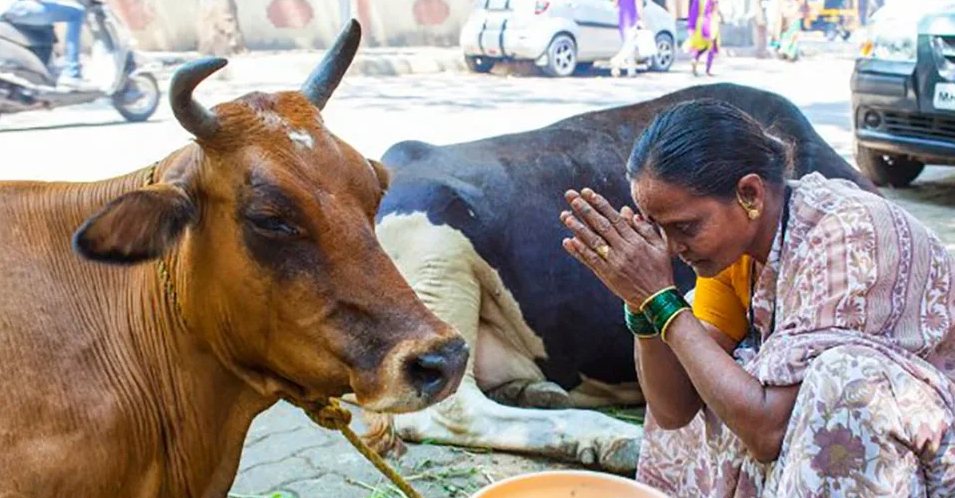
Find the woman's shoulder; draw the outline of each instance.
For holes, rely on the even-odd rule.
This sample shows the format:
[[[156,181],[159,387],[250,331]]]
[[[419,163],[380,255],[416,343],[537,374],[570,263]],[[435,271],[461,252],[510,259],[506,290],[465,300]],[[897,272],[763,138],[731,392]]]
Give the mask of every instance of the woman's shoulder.
[[[789,184],[793,189],[793,199],[799,210],[811,209],[818,219],[826,215],[838,216],[850,212],[857,213],[861,210],[872,211],[881,211],[889,209],[893,206],[889,200],[885,198],[863,189],[856,184],[848,180],[839,178],[828,178],[817,172],[811,172],[798,179],[790,180]]]
[[[909,212],[891,200],[863,189],[848,180],[827,178],[817,172],[812,172],[790,183],[794,187],[791,208],[798,225],[796,231],[806,235],[811,231],[817,233],[827,233],[831,236],[851,232],[853,241],[858,241],[865,233],[874,242],[878,233],[896,233],[912,241],[927,242],[934,246],[942,246],[937,235],[926,225]],[[872,244],[861,245],[872,248]]]

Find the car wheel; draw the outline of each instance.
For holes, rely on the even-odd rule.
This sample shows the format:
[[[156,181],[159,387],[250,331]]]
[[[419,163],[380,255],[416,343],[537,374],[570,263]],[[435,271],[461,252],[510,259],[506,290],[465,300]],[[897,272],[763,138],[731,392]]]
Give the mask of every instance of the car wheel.
[[[861,146],[857,145],[856,150],[856,161],[860,169],[872,182],[881,187],[888,186],[901,188],[907,186],[918,177],[925,167],[923,162],[908,158],[889,155]]]
[[[667,33],[660,33],[655,36],[657,50],[657,54],[651,59],[650,69],[654,71],[664,72],[669,70],[673,63],[675,58],[675,46],[673,37]]]
[[[465,59],[466,64],[469,70],[476,73],[488,73],[494,66],[496,62],[494,59],[485,57],[473,56],[466,56]]]
[[[552,41],[548,49],[548,58],[547,65],[544,69],[545,73],[551,76],[558,77],[566,77],[572,75],[577,65],[577,48],[573,38],[566,34],[558,34]]]

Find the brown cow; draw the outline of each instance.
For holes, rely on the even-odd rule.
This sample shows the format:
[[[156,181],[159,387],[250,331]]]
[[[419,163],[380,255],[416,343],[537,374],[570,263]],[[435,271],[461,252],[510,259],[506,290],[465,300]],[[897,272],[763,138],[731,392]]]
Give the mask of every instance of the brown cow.
[[[170,97],[176,118],[197,139],[149,168],[97,183],[0,182],[0,449],[0,497],[225,497],[234,479],[245,434],[255,416],[282,398],[302,404],[352,392],[370,409],[394,412],[416,411],[445,398],[458,387],[469,353],[461,337],[420,302],[376,240],[372,221],[389,179],[381,164],[368,160],[325,128],[320,112],[352,60],[360,39],[360,27],[352,20],[300,92],[252,93],[208,110],[191,99],[195,85],[226,64],[222,59],[207,59],[182,67],[172,79]]]

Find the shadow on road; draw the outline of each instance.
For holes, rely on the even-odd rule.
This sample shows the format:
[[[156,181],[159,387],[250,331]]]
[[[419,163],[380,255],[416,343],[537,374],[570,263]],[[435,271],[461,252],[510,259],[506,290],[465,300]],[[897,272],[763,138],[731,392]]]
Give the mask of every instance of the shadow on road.
[[[949,167],[940,167],[936,169],[946,171],[939,172],[928,179],[915,181],[909,188],[897,189],[883,188],[882,192],[887,198],[905,201],[921,203],[955,210],[955,196],[953,192],[955,188],[955,168]]]
[[[30,126],[31,125],[12,127],[7,127],[0,125],[0,134],[33,131],[62,130],[67,130],[75,128],[97,128],[101,127],[105,128],[132,125],[150,125],[160,123],[163,119],[152,118],[148,122],[132,123],[123,119],[119,119],[111,121],[83,122],[70,122]]]

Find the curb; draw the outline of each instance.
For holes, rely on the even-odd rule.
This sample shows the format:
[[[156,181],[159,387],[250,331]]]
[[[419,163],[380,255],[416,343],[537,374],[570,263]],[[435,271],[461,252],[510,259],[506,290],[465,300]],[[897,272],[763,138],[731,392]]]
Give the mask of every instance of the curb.
[[[372,50],[356,55],[346,74],[366,76],[392,76],[467,71],[463,56],[458,48],[417,47],[409,49],[392,49]],[[291,79],[304,79],[315,67],[325,54],[324,50],[308,51],[260,52],[249,52],[228,57],[230,63],[214,77],[219,80],[266,83]],[[147,52],[141,54],[144,62],[158,67],[155,72],[158,77],[167,78],[182,64],[203,57],[197,52]]]

